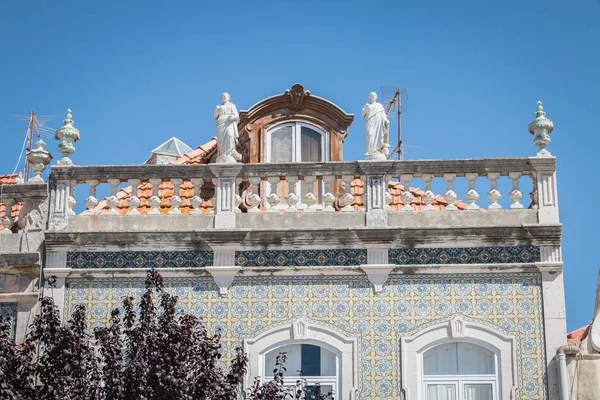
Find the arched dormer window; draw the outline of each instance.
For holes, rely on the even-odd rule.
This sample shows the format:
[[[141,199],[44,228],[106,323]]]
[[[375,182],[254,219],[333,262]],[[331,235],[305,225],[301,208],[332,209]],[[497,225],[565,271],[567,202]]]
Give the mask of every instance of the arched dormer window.
[[[275,162],[279,163],[290,162],[318,162],[329,161],[327,146],[327,136],[321,128],[303,121],[292,121],[275,125],[266,130],[266,141],[265,162]]]

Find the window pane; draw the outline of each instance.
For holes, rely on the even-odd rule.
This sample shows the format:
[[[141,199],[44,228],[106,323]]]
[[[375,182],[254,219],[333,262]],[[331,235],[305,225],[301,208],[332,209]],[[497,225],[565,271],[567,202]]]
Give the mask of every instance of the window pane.
[[[314,130],[307,127],[301,126],[301,162],[315,162],[322,161],[321,146],[322,148],[322,135]]]
[[[494,354],[490,351],[480,346],[469,343],[457,343],[458,351],[458,374],[462,375],[467,374],[494,374],[495,370],[494,366],[495,362]]]
[[[425,352],[423,357],[424,375],[457,375],[457,356],[456,343],[446,343],[435,347]]]
[[[292,134],[293,128],[290,124],[286,126],[283,126],[271,132],[271,162],[293,162],[293,145]]]
[[[492,392],[493,392],[491,384],[465,384],[464,389],[464,400],[492,400],[493,396]]]
[[[427,389],[426,400],[456,400],[456,389],[455,385],[449,384],[427,384]]]
[[[285,366],[287,370],[287,374],[285,375],[293,376],[297,375],[297,371],[301,370],[302,367],[301,362],[301,345],[288,345],[273,350],[266,354],[265,358],[264,377],[273,377],[273,370],[276,369],[276,357],[282,352],[286,353],[287,360]]]
[[[321,376],[321,348],[318,346],[306,344],[301,344],[301,358],[302,368],[305,376]]]

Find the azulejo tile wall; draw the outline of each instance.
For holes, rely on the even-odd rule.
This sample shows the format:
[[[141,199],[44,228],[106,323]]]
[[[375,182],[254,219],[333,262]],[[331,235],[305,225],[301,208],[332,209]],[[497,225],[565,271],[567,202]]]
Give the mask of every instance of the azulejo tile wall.
[[[367,262],[367,253],[366,249],[328,249],[324,250],[280,250],[236,251],[235,256],[236,266],[247,267],[271,267],[294,266],[358,266]]]
[[[15,303],[0,303],[0,316],[3,317],[7,316],[11,318],[11,338],[14,338],[16,328],[17,308],[17,304]]]
[[[329,277],[292,276],[286,277],[236,277],[227,297],[220,297],[212,278],[196,277],[164,279],[168,290],[179,297],[178,311],[202,316],[210,329],[222,329],[225,358],[230,359],[233,349],[245,337],[252,337],[271,326],[290,322],[300,317],[333,327],[358,339],[359,399],[401,399],[399,339],[404,335],[411,335],[428,325],[447,320],[456,315],[491,326],[517,339],[518,379],[517,399],[545,398],[545,370],[541,278],[536,272],[515,274],[391,275],[382,293],[375,294],[365,276]],[[68,281],[67,312],[80,302],[88,307],[88,322],[91,328],[107,322],[110,309],[119,306],[123,296],[132,294],[138,296],[143,293],[143,279],[120,278],[116,279],[81,279]]]
[[[213,251],[127,251],[113,252],[104,251],[100,252],[67,252],[67,267],[79,269],[86,268],[96,269],[117,268],[141,268],[145,269],[156,268],[182,268],[203,267],[213,265]]]
[[[455,248],[398,248],[390,249],[388,253],[390,263],[405,265],[434,264],[451,264],[506,263],[526,263],[540,261],[540,249],[536,246],[512,246],[510,247],[477,247]]]

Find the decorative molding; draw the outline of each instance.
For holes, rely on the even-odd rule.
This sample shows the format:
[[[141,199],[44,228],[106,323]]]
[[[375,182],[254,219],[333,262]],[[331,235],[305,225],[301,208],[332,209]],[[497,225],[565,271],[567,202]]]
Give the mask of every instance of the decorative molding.
[[[303,318],[298,320],[294,321],[292,325],[293,331],[293,339],[296,340],[306,340],[307,338],[308,325],[306,321],[305,322]]]
[[[461,316],[457,316],[452,319],[451,320],[449,324],[451,335],[450,335],[452,339],[461,339],[465,338],[466,334],[466,327],[465,322]]]
[[[367,263],[367,249],[328,249],[326,250],[268,250],[246,251],[237,251],[235,265],[242,267],[282,267],[305,266],[358,266]]]
[[[66,267],[76,269],[94,269],[117,268],[141,268],[145,269],[154,268],[191,268],[204,267],[213,265],[213,251],[121,251],[104,251],[100,252],[67,252]]]
[[[361,269],[367,274],[368,278],[372,285],[375,293],[381,293],[383,290],[383,285],[387,280],[391,271],[396,267],[396,265],[390,264],[382,264],[378,265],[370,264],[364,264],[366,265],[361,265]]]
[[[210,267],[206,267],[206,271],[207,271],[212,275],[216,285],[219,287],[219,293],[222,297],[227,295],[229,286],[233,283],[234,278],[241,269],[241,267],[229,266],[212,266]]]
[[[290,107],[295,110],[302,110],[304,107],[304,98],[310,96],[310,91],[304,89],[304,88],[301,84],[295,83],[290,89],[286,89],[285,94],[289,96],[291,104]]]
[[[493,264],[520,263],[531,263],[540,261],[540,247],[534,246],[512,246],[508,247],[477,247],[455,248],[395,248],[389,250],[389,262],[402,265],[456,264]]]

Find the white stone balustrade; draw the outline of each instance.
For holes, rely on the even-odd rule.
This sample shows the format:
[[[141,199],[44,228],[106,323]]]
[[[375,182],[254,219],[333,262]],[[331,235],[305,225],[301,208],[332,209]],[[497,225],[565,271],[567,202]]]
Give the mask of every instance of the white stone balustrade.
[[[288,163],[238,164],[230,166],[215,164],[194,166],[178,165],[110,166],[100,167],[66,166],[53,169],[50,179],[51,190],[57,197],[64,196],[64,211],[50,215],[50,226],[54,226],[52,221],[83,216],[101,218],[108,217],[119,218],[125,215],[124,209],[119,209],[119,202],[126,201],[129,206],[126,215],[131,217],[188,215],[197,216],[212,214],[225,225],[215,222],[214,227],[235,227],[236,215],[247,214],[292,214],[339,213],[362,213],[367,215],[365,226],[387,226],[386,213],[407,212],[428,212],[506,210],[533,209],[543,208],[549,216],[555,203],[555,158],[530,158],[400,161],[371,161],[320,163]],[[80,185],[88,185],[84,211],[73,212],[76,206],[74,190]],[[534,197],[544,204],[521,204],[524,194],[519,187],[534,188]],[[399,195],[389,191],[390,177],[396,177],[404,188]],[[102,204],[97,199],[97,190],[107,185],[111,190]],[[482,198],[476,189],[483,190],[487,185],[488,204],[477,204]],[[464,196],[458,196],[454,188],[460,189]],[[206,198],[212,191],[214,187],[214,198]],[[522,182],[533,178],[532,184]],[[58,222],[58,226],[69,226]]]
[[[0,186],[0,205],[3,205],[4,212],[0,217],[0,235],[13,234],[13,230],[19,231],[24,230],[31,231],[32,229],[39,230],[43,230],[45,221],[39,212],[40,205],[47,198],[48,192],[46,183],[33,182],[14,185],[8,185]],[[64,212],[67,213],[68,201],[69,196],[65,199],[64,208]],[[14,206],[18,206],[18,215],[12,215]]]

